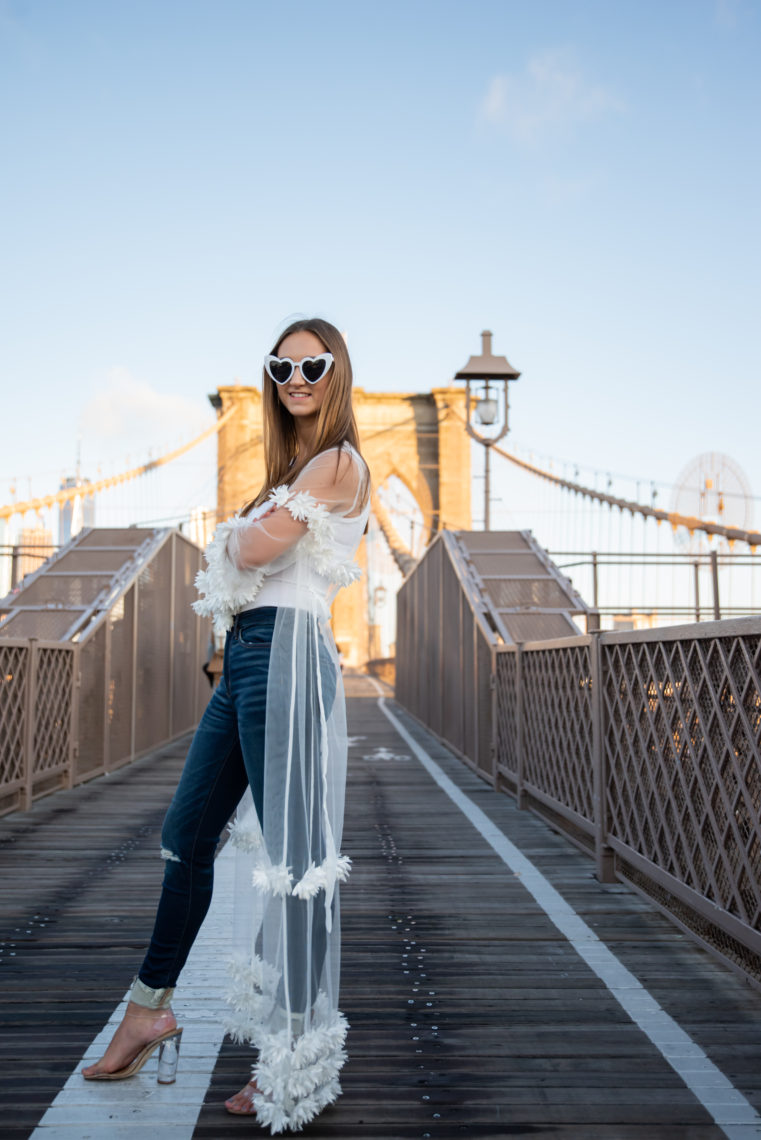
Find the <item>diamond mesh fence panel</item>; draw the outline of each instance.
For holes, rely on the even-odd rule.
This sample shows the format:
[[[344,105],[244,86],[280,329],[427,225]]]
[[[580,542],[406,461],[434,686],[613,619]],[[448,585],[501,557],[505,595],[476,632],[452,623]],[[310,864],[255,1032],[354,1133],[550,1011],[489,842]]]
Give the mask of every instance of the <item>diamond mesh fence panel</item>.
[[[589,829],[593,830],[594,808],[593,729],[591,647],[589,642],[561,648],[524,650],[522,657],[522,696],[524,775],[525,782],[589,821]]]
[[[761,637],[757,635],[603,644],[605,727],[604,743],[608,768],[607,802],[610,835],[755,931],[761,931]]]
[[[71,743],[71,705],[73,685],[74,647],[41,647],[37,649],[35,695],[32,778],[33,786],[43,776],[68,769]]]
[[[673,918],[684,929],[706,945],[729,964],[761,984],[761,951],[754,951],[746,945],[676,895],[668,891],[645,873],[629,864],[623,858],[619,863],[620,874],[625,880],[650,899],[663,911]]]
[[[561,614],[504,614],[509,631],[524,644],[521,652],[499,646],[496,651],[496,762],[508,788],[527,791],[527,803],[596,857],[603,875],[614,847],[617,875],[629,880],[674,915],[679,923],[746,973],[758,978],[761,959],[761,623],[751,618],[727,624],[727,634],[682,636],[683,630],[573,637]],[[400,596],[397,675],[399,700],[430,725],[440,660],[441,735],[489,777],[490,675],[491,646],[483,635],[448,551],[442,549],[435,581],[426,572],[430,551],[405,583]],[[460,538],[472,549],[493,555],[504,536],[468,534]],[[595,803],[595,766],[601,763],[602,801]],[[444,624],[439,640],[431,623],[440,615]],[[599,644],[599,679],[593,665]],[[517,752],[520,725],[522,758]]]
[[[518,727],[517,714],[518,710],[517,699],[517,666],[518,656],[516,651],[497,651],[496,658],[497,709],[497,725],[496,760],[498,767],[505,769],[517,780],[517,735]]]
[[[28,806],[29,798],[50,791],[69,779],[76,783],[113,768],[169,738],[191,729],[200,717],[211,691],[200,671],[210,633],[210,622],[200,621],[191,608],[200,551],[181,535],[132,529],[87,534],[55,566],[73,571],[62,577],[52,572],[30,585],[24,600],[30,604],[86,605],[113,581],[112,574],[130,560],[131,552],[148,541],[147,557],[136,581],[102,613],[96,612],[78,644],[60,641],[81,614],[72,609],[23,610],[3,624],[0,639],[0,813]],[[31,645],[18,643],[29,636],[39,639]],[[126,546],[127,550],[107,550],[107,546]],[[75,685],[74,667],[82,681]],[[31,726],[26,722],[31,701]]]
[[[2,696],[0,700],[0,809],[11,810],[19,801],[20,793],[24,780],[24,743],[26,724],[26,690],[29,660],[29,645],[15,645],[0,641],[0,677]]]

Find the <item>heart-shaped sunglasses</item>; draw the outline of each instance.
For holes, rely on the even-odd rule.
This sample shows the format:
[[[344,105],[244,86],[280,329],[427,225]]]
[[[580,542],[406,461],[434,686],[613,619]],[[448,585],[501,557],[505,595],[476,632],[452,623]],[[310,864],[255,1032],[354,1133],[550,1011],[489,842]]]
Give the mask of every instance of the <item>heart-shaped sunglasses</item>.
[[[265,357],[264,366],[267,373],[276,384],[281,385],[286,384],[292,377],[297,366],[305,381],[312,385],[317,383],[327,372],[333,363],[333,356],[329,351],[315,356],[303,358],[299,361],[295,361],[288,357],[280,357],[270,354]]]

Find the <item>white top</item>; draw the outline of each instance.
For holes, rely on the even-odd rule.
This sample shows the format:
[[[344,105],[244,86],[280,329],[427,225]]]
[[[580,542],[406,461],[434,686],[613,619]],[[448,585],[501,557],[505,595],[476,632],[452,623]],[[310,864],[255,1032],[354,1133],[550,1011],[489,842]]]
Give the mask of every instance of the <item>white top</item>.
[[[313,564],[308,563],[300,570],[297,564],[296,553],[297,548],[293,548],[294,554],[289,551],[263,566],[265,576],[256,598],[251,602],[241,607],[240,612],[264,606],[284,606],[297,607],[300,588],[307,588],[329,609],[330,602],[336,591],[331,589],[332,575],[320,573]],[[366,525],[370,507],[369,500],[356,516],[352,517],[332,511],[330,520],[333,532],[332,544],[337,563],[345,565],[353,562]],[[266,501],[247,516],[253,520],[272,509],[272,502]],[[357,480],[356,494],[350,508],[355,509],[361,490],[361,480]]]
[[[366,525],[370,508],[369,493],[363,505],[360,500],[365,483],[366,465],[354,447],[346,443],[320,453],[309,462],[291,486],[282,485],[272,490],[266,500],[244,517],[237,514],[219,525],[205,553],[209,569],[199,572],[195,582],[202,596],[194,605],[196,612],[213,617],[218,633],[230,628],[235,613],[263,606],[293,607],[307,605],[326,618],[337,590],[362,576],[354,558]]]

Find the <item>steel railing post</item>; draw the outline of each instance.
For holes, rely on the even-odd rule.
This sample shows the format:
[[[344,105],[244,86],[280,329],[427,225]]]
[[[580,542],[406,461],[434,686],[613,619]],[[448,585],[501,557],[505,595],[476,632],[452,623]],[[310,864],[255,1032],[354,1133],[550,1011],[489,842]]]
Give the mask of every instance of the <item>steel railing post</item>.
[[[713,550],[709,552],[713,586],[713,598],[714,620],[721,620],[721,613],[719,593],[718,558],[717,551]]]
[[[515,742],[516,752],[516,801],[519,809],[524,811],[527,807],[527,795],[523,787],[524,779],[524,743],[523,739],[524,725],[523,707],[524,703],[523,688],[523,651],[521,643],[517,643],[516,648],[515,695],[515,702],[516,738]]]
[[[599,634],[592,634],[590,648],[590,667],[593,759],[593,799],[596,877],[602,883],[616,882],[614,853],[607,843],[607,769],[603,729],[602,658]]]
[[[34,771],[35,755],[34,747],[37,700],[36,690],[37,686],[37,638],[31,636],[28,640],[28,651],[26,677],[26,689],[24,739],[24,777],[23,810],[28,810],[32,807],[33,797]]]

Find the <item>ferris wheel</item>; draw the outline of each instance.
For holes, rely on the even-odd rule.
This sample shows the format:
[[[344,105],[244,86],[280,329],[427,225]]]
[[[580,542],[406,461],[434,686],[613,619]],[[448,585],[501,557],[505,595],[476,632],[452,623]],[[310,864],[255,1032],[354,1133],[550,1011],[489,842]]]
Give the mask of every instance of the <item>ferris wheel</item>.
[[[717,452],[705,452],[690,461],[680,473],[672,495],[671,512],[750,531],[753,524],[753,498],[749,482],[741,467],[727,455]],[[676,535],[676,543],[692,552],[727,546],[726,541],[680,528]]]

